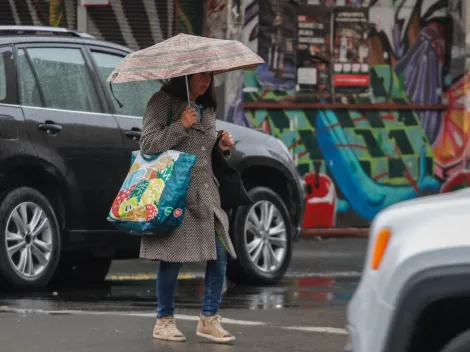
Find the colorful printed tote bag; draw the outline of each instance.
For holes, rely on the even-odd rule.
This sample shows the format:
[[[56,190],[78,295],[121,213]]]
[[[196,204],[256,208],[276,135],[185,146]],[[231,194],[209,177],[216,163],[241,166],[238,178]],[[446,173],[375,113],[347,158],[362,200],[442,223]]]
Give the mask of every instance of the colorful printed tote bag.
[[[196,161],[196,155],[181,152],[174,150],[169,150],[160,154],[150,156],[144,155],[139,150],[132,153],[131,167],[119,192],[113,203],[107,219],[122,231],[138,235],[153,235],[170,231],[181,225],[184,217],[187,196],[191,175],[191,171]],[[167,126],[171,123],[173,113],[171,98],[168,111]]]
[[[144,234],[153,234],[170,231],[181,225],[184,216],[187,194],[192,170],[197,156],[173,150],[170,150],[157,155],[147,156],[137,151],[132,153],[132,166],[118,194],[113,203],[107,219],[122,231],[139,235]]]

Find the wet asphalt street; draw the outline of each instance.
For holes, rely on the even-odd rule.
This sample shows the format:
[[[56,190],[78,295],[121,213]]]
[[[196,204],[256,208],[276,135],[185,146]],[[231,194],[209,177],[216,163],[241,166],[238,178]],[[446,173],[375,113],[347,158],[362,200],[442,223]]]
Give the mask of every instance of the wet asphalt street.
[[[191,351],[261,351],[298,351],[327,352],[342,351],[345,343],[345,308],[356,287],[363,264],[367,241],[364,237],[351,239],[301,240],[295,244],[291,266],[284,280],[278,285],[270,287],[243,287],[226,284],[221,312],[225,328],[234,334],[237,340],[233,346],[219,345],[205,341],[195,336],[195,332],[203,289],[203,265],[187,265],[182,268],[176,300],[178,327],[186,334],[188,341],[184,343],[165,343],[152,340],[151,333],[155,319],[155,287],[156,263],[136,260],[115,262],[110,271],[107,282],[97,287],[56,287],[43,292],[13,293],[0,293],[0,351],[19,352],[48,351],[52,352]]]

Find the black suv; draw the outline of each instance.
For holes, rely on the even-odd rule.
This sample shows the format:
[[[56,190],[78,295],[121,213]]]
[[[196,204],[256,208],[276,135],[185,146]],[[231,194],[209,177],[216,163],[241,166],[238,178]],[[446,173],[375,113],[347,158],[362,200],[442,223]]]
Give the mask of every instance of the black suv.
[[[119,84],[113,85],[114,94],[125,105],[120,109],[105,80],[113,69],[131,50],[125,47],[97,40],[87,34],[60,28],[0,26],[0,286],[34,288],[43,287],[53,280],[104,280],[112,259],[138,258],[140,239],[118,232],[106,219],[112,203],[130,167],[131,152],[139,149],[142,117],[148,100],[163,84],[157,81]],[[235,283],[273,284],[281,279],[289,265],[292,251],[291,242],[299,237],[305,203],[305,186],[286,147],[277,139],[252,129],[218,121],[217,128],[229,130],[236,140],[236,147],[229,162],[240,172],[251,197],[255,200],[255,206],[235,208],[230,214],[233,240],[239,259],[230,263],[227,275]],[[272,230],[271,250],[261,248],[260,234],[263,229]]]

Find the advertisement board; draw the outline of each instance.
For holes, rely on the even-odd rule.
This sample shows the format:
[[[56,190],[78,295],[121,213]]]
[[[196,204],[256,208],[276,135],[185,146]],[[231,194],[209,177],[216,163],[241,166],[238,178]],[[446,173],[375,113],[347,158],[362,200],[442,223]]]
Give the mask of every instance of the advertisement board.
[[[325,94],[331,92],[330,77],[330,42],[331,12],[328,8],[320,6],[298,6],[297,11],[296,61],[297,66],[296,85],[296,93],[320,93]]]
[[[359,94],[368,92],[370,84],[369,63],[368,64],[369,52],[369,48],[367,40],[367,34],[368,18],[366,10],[356,9],[342,9],[335,10],[333,22],[334,26],[333,51],[331,58],[332,72],[332,84],[335,93],[342,94]]]

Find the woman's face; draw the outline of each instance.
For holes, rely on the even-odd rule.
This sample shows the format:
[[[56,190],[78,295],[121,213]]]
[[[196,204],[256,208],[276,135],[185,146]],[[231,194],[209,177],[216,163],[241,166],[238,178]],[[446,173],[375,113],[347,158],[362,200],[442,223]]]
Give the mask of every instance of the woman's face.
[[[190,85],[190,89],[195,98],[196,98],[203,95],[209,87],[211,82],[211,74],[207,72],[204,73],[200,73],[194,74],[191,78],[189,83]]]

